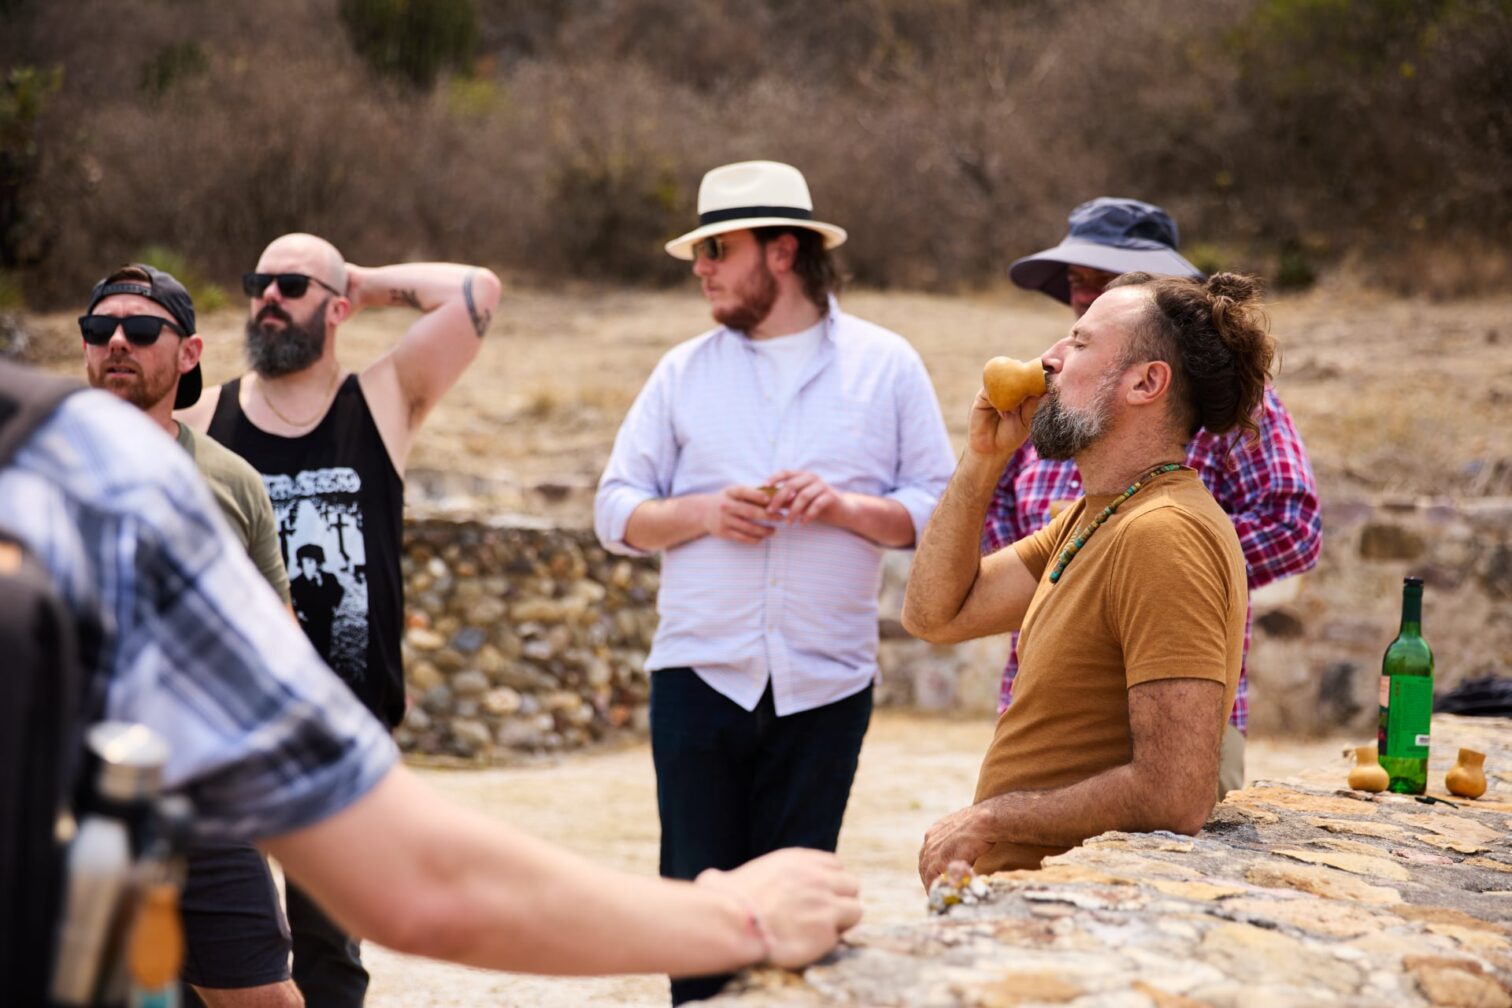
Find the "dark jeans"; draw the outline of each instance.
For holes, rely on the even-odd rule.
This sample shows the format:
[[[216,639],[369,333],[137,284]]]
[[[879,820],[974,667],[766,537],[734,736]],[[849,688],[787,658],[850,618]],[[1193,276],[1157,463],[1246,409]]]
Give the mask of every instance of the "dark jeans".
[[[364,1001],[370,977],[361,963],[358,941],[345,934],[307,894],[286,878],[286,907],[293,947],[293,978],[310,1008],[360,1008]]]
[[[757,856],[786,846],[834,850],[872,708],[872,687],[829,705],[779,718],[775,713],[770,683],[754,711],[748,712],[707,685],[689,668],[673,668],[653,672],[650,706],[651,735],[662,833],[660,871],[664,877],[691,880],[706,868],[731,869]],[[714,996],[731,977],[727,975],[672,980],[673,1004]]]

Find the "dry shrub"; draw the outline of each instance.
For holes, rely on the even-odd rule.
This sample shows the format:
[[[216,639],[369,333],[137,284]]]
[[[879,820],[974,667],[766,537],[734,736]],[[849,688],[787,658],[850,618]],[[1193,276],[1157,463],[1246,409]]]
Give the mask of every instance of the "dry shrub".
[[[852,231],[842,260],[863,284],[941,289],[999,283],[1011,259],[1060,239],[1069,208],[1100,193],[1144,197],[1170,209],[1205,266],[1264,267],[1278,284],[1303,283],[1355,251],[1370,255],[1382,280],[1409,290],[1475,290],[1486,271],[1460,268],[1454,283],[1424,249],[1483,247],[1492,260],[1506,252],[1512,217],[1512,9],[1502,0],[1208,0],[1089,0],[1051,5],[1005,0],[701,0],[477,0],[479,57],[469,72],[444,76],[430,92],[383,82],[352,51],[334,0],[207,4],[133,0],[58,0],[21,6],[0,32],[0,66],[64,67],[63,83],[37,122],[43,167],[26,193],[38,261],[23,276],[31,303],[70,299],[105,267],[151,243],[178,249],[212,281],[230,285],[268,240],[287,229],[319,231],[361,263],[431,256],[481,262],[533,276],[668,282],[684,274],[659,245],[691,224],[702,171],[737,158],[786,159],[805,170],[821,214]]]

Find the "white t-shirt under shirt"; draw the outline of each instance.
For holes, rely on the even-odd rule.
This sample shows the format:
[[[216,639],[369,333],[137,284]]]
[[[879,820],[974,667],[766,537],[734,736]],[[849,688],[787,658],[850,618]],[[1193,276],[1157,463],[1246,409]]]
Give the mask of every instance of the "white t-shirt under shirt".
[[[824,337],[824,321],[822,319],[814,325],[799,332],[783,336],[751,341],[751,346],[770,367],[774,382],[773,394],[778,404],[786,404],[796,391],[805,367],[813,357]]]

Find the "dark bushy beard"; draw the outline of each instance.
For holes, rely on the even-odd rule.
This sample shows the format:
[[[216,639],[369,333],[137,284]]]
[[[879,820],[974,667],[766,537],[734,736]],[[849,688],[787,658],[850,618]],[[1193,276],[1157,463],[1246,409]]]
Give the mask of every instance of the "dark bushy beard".
[[[739,291],[741,302],[733,308],[715,310],[713,314],[716,321],[729,328],[747,334],[767,318],[778,295],[778,287],[774,276],[763,260],[748,284]]]
[[[251,368],[264,378],[276,378],[303,370],[319,359],[323,352],[325,341],[324,320],[328,297],[300,325],[278,305],[266,304],[260,313],[246,323],[245,353]],[[281,319],[285,324],[282,329],[265,326],[262,320],[267,318]]]
[[[1070,460],[1090,447],[1105,434],[1110,423],[1112,395],[1116,380],[1099,383],[1093,405],[1085,411],[1077,411],[1062,405],[1058,388],[1053,385],[1045,400],[1035,412],[1030,425],[1030,441],[1039,456],[1048,460],[1061,461]]]

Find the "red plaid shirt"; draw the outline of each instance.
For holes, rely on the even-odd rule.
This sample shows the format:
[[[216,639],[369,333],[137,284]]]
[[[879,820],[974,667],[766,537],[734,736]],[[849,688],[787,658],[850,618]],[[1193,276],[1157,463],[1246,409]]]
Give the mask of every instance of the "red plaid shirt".
[[[1250,589],[1308,570],[1317,562],[1321,545],[1321,514],[1316,486],[1306,450],[1292,420],[1272,388],[1266,388],[1257,442],[1247,444],[1241,431],[1219,436],[1200,430],[1189,446],[1187,464],[1194,467],[1221,507],[1232,517],[1247,564]],[[1036,531],[1051,520],[1051,502],[1070,502],[1084,495],[1076,463],[1043,460],[1027,441],[1008,462],[985,520],[982,543],[984,554],[994,552]],[[1013,636],[1000,690],[999,712],[1009,707],[1018,666],[1016,632]],[[1248,683],[1242,666],[1230,723],[1242,732],[1247,729]],[[1247,612],[1244,642],[1246,658],[1250,641],[1250,618]],[[1227,460],[1224,452],[1237,441]]]

